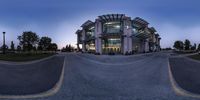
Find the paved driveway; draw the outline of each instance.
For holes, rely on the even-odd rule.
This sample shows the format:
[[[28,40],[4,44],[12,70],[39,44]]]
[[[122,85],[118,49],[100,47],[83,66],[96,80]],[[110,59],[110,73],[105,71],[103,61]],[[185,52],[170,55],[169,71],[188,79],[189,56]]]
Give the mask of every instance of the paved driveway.
[[[84,54],[65,54],[66,58],[65,75],[63,84],[59,92],[52,96],[44,98],[32,99],[35,100],[194,100],[194,99],[181,96],[177,96],[172,89],[171,84],[169,80],[168,67],[168,53],[156,53],[152,54],[137,56],[128,56],[124,57],[114,56],[103,56],[103,59],[99,56]],[[113,59],[110,61],[104,61],[107,59]],[[116,62],[112,60],[116,60]],[[98,57],[98,59],[95,58]]]

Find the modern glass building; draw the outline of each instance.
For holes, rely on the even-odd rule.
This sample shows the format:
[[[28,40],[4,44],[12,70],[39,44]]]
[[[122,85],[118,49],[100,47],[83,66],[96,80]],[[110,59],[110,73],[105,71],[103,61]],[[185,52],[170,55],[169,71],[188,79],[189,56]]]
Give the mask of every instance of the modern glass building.
[[[131,17],[128,17],[123,14],[108,14],[106,15],[98,16],[98,18],[93,22],[89,20],[84,23],[81,25],[82,29],[76,31],[77,37],[77,47],[79,51],[85,52],[89,52],[101,54],[116,53],[120,54],[135,53],[153,52],[160,51],[160,39],[161,39],[159,35],[153,27],[148,27],[149,23],[143,19],[138,17],[131,19]]]

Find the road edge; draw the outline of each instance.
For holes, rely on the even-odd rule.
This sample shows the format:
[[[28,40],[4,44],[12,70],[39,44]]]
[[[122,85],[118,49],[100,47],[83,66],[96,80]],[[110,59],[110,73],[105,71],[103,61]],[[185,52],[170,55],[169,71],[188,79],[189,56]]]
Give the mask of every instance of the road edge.
[[[190,97],[196,98],[200,98],[200,94],[196,94],[188,91],[180,87],[174,78],[172,73],[170,64],[169,59],[168,57],[168,70],[170,81],[170,82],[175,93],[178,95]]]
[[[54,86],[54,87],[50,89],[47,91],[40,93],[36,94],[24,95],[0,95],[0,99],[22,99],[35,98],[39,98],[51,96],[57,93],[60,89],[62,85],[64,78],[64,74],[65,70],[64,72],[66,62],[65,64],[65,62],[66,56],[64,59],[62,71],[60,75],[60,77],[58,81]]]

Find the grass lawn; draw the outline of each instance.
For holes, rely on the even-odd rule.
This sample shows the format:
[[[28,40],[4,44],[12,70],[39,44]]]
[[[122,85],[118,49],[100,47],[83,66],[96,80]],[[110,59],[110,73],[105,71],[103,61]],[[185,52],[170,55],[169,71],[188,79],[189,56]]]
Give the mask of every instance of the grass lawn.
[[[188,57],[196,60],[200,60],[200,54],[198,54],[189,56]]]
[[[183,50],[179,51],[174,51],[175,53],[180,54],[186,54],[195,53],[197,51],[193,50]]]
[[[6,55],[0,54],[0,60],[9,61],[21,62],[28,61],[36,60],[40,59],[54,55],[56,54],[54,53],[37,53],[39,54],[33,53],[28,53],[30,54],[24,53],[18,53],[14,54],[4,54]]]

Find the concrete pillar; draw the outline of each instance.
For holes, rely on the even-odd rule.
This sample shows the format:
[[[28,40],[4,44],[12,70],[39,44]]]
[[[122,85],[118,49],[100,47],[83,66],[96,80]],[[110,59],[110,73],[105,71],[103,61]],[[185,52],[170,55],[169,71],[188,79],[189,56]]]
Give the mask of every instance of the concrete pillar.
[[[85,34],[86,36],[85,29],[82,30],[82,36],[83,34],[82,39],[83,40],[82,47],[82,52],[86,52],[86,45],[85,42],[86,38]]]
[[[79,43],[77,43],[77,51],[80,51]]]
[[[80,51],[79,42],[79,40],[80,36],[78,32],[77,35],[77,51]]]
[[[158,40],[159,52],[161,49],[160,42],[161,38],[159,36]]]
[[[95,25],[95,49],[96,53],[98,53],[102,54],[102,41],[101,37],[102,31],[102,23],[97,19],[96,18]]]
[[[144,51],[145,53],[145,40],[141,40],[140,44],[140,48],[139,52],[143,53]]]
[[[133,47],[132,43],[132,39],[131,35],[132,35],[130,30],[128,40],[128,47],[129,47],[128,51],[131,52],[132,52],[132,45]]]
[[[132,36],[131,38],[132,33],[131,20],[131,18],[130,17],[126,17],[126,18],[123,23],[124,23],[123,27],[124,25],[123,31],[124,29],[123,34],[124,34],[123,41],[123,53],[126,54],[124,53],[129,52],[129,54],[132,50]]]
[[[127,36],[124,36],[123,39],[123,54],[127,54],[125,53],[128,52],[128,40]]]
[[[156,37],[156,50],[157,52],[160,51],[160,39],[162,38]]]
[[[155,53],[156,49],[156,37],[154,32],[153,37],[153,50]]]
[[[149,40],[147,38],[145,41],[145,49],[144,47],[145,51],[145,52],[149,52]]]

